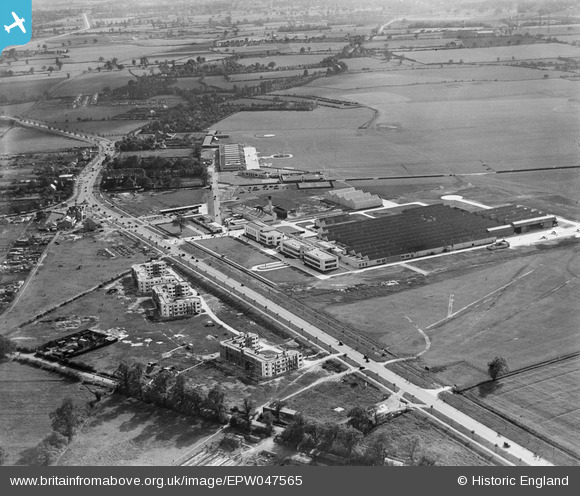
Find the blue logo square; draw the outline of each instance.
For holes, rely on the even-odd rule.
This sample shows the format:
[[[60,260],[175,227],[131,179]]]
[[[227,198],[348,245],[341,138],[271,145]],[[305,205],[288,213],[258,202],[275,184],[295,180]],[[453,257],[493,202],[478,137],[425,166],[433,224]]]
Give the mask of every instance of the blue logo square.
[[[27,44],[31,40],[32,28],[32,0],[0,0],[0,51],[7,47]]]

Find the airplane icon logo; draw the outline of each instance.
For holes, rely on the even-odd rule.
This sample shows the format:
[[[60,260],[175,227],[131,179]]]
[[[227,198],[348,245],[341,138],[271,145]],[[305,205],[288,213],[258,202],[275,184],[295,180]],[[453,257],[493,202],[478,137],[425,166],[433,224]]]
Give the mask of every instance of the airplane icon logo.
[[[14,47],[26,45],[30,42],[33,29],[32,16],[32,0],[0,0],[0,54],[6,47]]]
[[[19,27],[23,33],[26,33],[26,29],[24,27],[25,18],[20,19],[15,12],[12,12],[12,16],[14,17],[15,22],[9,26],[5,25],[4,26],[7,33],[10,33],[11,29],[16,28],[14,27]]]

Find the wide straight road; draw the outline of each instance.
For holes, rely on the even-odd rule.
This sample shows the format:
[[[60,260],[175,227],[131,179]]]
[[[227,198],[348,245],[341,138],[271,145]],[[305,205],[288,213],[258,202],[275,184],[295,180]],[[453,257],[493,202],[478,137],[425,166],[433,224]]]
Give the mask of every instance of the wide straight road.
[[[79,175],[77,189],[79,202],[86,201],[90,205],[99,204],[104,216],[115,225],[137,237],[147,244],[156,246],[160,251],[179,263],[208,278],[251,306],[288,327],[298,329],[298,333],[307,335],[316,344],[333,353],[346,353],[350,360],[391,384],[397,389],[413,397],[413,403],[423,402],[431,413],[438,413],[471,431],[473,436],[486,441],[494,448],[491,452],[501,464],[514,464],[503,457],[509,452],[520,464],[533,465],[553,465],[548,461],[538,457],[532,452],[449,405],[438,397],[439,390],[425,389],[409,382],[402,377],[387,369],[385,365],[368,359],[361,353],[345,344],[339,345],[336,339],[330,336],[317,327],[272,301],[264,295],[227,276],[208,263],[193,259],[190,253],[184,251],[171,240],[167,240],[141,220],[133,217],[106,203],[102,196],[96,194],[95,185],[106,153],[112,153],[114,147],[112,143],[95,139],[95,143],[99,143],[99,156]]]

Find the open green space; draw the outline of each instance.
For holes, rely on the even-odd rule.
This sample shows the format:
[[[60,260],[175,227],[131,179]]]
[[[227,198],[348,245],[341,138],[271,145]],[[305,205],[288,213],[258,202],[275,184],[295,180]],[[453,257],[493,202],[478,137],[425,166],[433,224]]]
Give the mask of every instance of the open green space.
[[[205,239],[196,242],[220,255],[223,255],[229,259],[249,269],[256,265],[273,262],[279,259],[263,252],[249,244],[231,237],[223,236],[225,237]]]
[[[403,55],[413,60],[426,64],[436,64],[447,63],[451,60],[458,64],[461,59],[466,63],[504,61],[534,59],[547,59],[561,57],[580,57],[580,48],[560,43],[547,43],[545,44],[537,44],[501,47],[478,48],[455,50],[443,50],[439,51],[433,50],[426,51],[400,52],[394,52],[398,55]]]
[[[321,423],[331,422],[336,423],[341,423],[348,420],[348,412],[355,407],[369,407],[385,398],[386,394],[367,382],[356,374],[342,376],[324,382],[293,396],[287,400],[288,407],[294,409],[311,418]]]
[[[169,208],[180,207],[202,203],[207,193],[207,189],[197,188],[186,188],[178,190],[156,191],[138,193],[128,193],[110,194],[112,201],[122,209],[135,217],[158,214],[160,210]]]
[[[0,137],[0,154],[5,154],[14,155],[28,153],[55,152],[71,149],[87,147],[87,143],[85,142],[28,128],[20,127],[14,127]]]
[[[488,266],[466,268],[425,277],[425,283],[411,289],[372,299],[347,293],[340,297],[325,295],[304,301],[359,329],[362,333],[389,347],[390,351],[400,356],[414,356],[423,351],[420,362],[437,372],[437,378],[449,384],[469,385],[487,379],[486,364],[495,356],[504,356],[513,370],[578,350],[578,338],[575,323],[575,296],[578,290],[576,274],[580,265],[579,244],[544,250],[538,250],[523,257],[510,259]],[[450,298],[453,299],[452,311],[458,313],[447,319]],[[429,335],[429,344],[417,328]]]
[[[136,465],[165,466],[172,465],[175,460],[187,454],[190,449],[206,437],[216,432],[217,425],[182,416],[173,412],[117,395],[113,395],[103,400],[93,411],[90,418],[76,435],[60,459],[58,465],[111,466]]]
[[[55,306],[128,270],[131,264],[143,262],[148,257],[138,243],[122,235],[105,231],[101,233],[92,233],[77,239],[71,236],[61,236],[49,246],[46,257],[37,271],[32,282],[27,285],[18,302],[9,313],[0,318],[5,329],[10,329]],[[116,257],[112,258],[104,249],[109,250]],[[116,250],[121,247],[122,252]]]
[[[580,434],[576,427],[580,421],[580,411],[577,400],[580,396],[580,359],[576,357],[535,368],[501,379],[498,384],[484,384],[469,391],[468,396],[514,420],[518,423],[554,441],[580,457],[579,440]]]
[[[88,401],[94,398],[92,394],[78,384],[53,373],[15,362],[7,361],[1,361],[0,367],[0,422],[1,444],[7,455],[6,465],[17,465],[20,456],[24,450],[34,447],[52,430],[49,413],[56,409],[67,396],[82,401]]]

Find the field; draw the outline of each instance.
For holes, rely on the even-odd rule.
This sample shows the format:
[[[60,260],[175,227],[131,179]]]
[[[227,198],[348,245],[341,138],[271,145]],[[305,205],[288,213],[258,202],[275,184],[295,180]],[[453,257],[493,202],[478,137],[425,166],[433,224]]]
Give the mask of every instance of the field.
[[[317,64],[327,56],[326,54],[321,55],[319,54],[289,54],[287,55],[268,56],[260,57],[246,57],[238,60],[238,63],[247,66],[257,63],[268,66],[272,61],[279,67],[287,67],[299,65]]]
[[[111,198],[121,209],[136,217],[157,214],[163,209],[198,204],[204,202],[205,195],[207,194],[207,190],[200,188],[184,189],[156,192],[110,194]]]
[[[190,157],[192,153],[192,148],[168,148],[166,149],[146,150],[142,150],[127,152],[121,152],[120,154],[121,158],[129,156],[150,157],[148,156],[165,157]]]
[[[502,379],[497,387],[484,387],[490,385],[483,385],[468,392],[468,397],[472,397],[481,403],[507,415],[523,425],[568,449],[580,457],[580,434],[577,428],[580,421],[580,413],[578,402],[580,391],[580,359],[576,357],[519,373]]]
[[[439,380],[449,384],[468,385],[487,379],[486,364],[495,356],[504,356],[513,370],[531,365],[578,350],[578,337],[575,322],[575,296],[578,290],[576,275],[579,264],[580,246],[576,244],[568,247],[533,251],[522,257],[477,267],[477,257],[473,263],[473,268],[435,274],[426,277],[425,284],[386,296],[369,299],[363,295],[347,294],[329,304],[328,297],[305,299],[305,301],[358,328],[365,334],[388,346],[390,351],[400,356],[413,356],[424,351],[420,363],[429,366]],[[453,294],[453,311],[460,313],[446,322],[449,299]],[[429,336],[431,342],[426,341],[416,326]],[[490,257],[488,253],[480,257]]]
[[[89,420],[75,437],[60,460],[59,465],[64,466],[130,466],[134,465],[145,466],[163,466],[172,465],[175,460],[184,455],[198,442],[216,431],[217,425],[182,416],[170,411],[119,396],[115,394],[105,399],[93,412]]]
[[[296,410],[316,421],[322,423],[330,422],[337,423],[345,422],[348,418],[347,413],[353,408],[360,406],[364,408],[371,406],[384,398],[385,393],[378,390],[375,386],[368,384],[356,374],[342,376],[339,380],[327,381],[308,389],[288,399],[288,407]],[[343,411],[335,411],[335,408],[343,408]]]
[[[278,259],[266,254],[255,248],[250,245],[229,237],[216,238],[203,240],[199,240],[198,243],[206,247],[219,254],[223,254],[229,259],[249,269],[256,265],[272,262]]]
[[[86,74],[72,79],[59,87],[53,94],[54,97],[61,97],[68,96],[75,97],[80,93],[87,95],[102,92],[103,88],[108,86],[112,89],[126,85],[129,80],[135,80],[134,76],[128,71],[102,71],[104,72]]]
[[[548,43],[546,44],[538,44],[503,47],[477,48],[468,49],[446,50],[437,51],[437,50],[405,52],[395,52],[396,55],[401,55],[424,64],[438,64],[447,63],[450,59],[457,63],[462,60],[466,63],[480,63],[502,61],[538,59],[554,59],[558,57],[567,57],[574,58],[580,56],[580,48],[560,43]]]
[[[0,95],[5,95],[9,102],[17,102],[37,100],[41,96],[59,83],[65,80],[65,78],[36,76],[20,76],[9,78],[0,78]]]
[[[81,127],[84,123],[77,122],[78,119],[89,119],[97,121],[103,119],[107,119],[126,112],[132,108],[128,106],[106,105],[90,106],[82,108],[72,108],[71,102],[63,99],[52,99],[41,104],[27,115],[32,119],[57,123],[72,122]]]
[[[48,414],[57,408],[66,397],[71,397],[82,402],[94,399],[93,395],[79,385],[49,372],[14,362],[0,362],[0,422],[1,443],[8,456],[6,465],[16,465],[23,450],[31,448],[40,442],[42,438],[52,431]]]
[[[87,146],[85,142],[47,133],[33,129],[19,127],[15,127],[0,137],[0,154],[6,154],[13,155],[27,153],[51,152],[62,151],[67,149],[80,148]]]
[[[436,466],[476,466],[489,465],[490,463],[433,425],[434,424],[419,412],[410,412],[395,418],[379,427],[366,437],[367,443],[375,437],[385,433],[391,443],[390,452],[395,458],[401,457],[405,458],[409,456],[408,446],[409,440],[418,437],[424,446],[425,451],[436,458]]]
[[[122,272],[129,270],[131,264],[138,263],[146,260],[146,256],[136,247],[134,242],[116,234],[99,233],[99,235],[89,235],[77,240],[59,238],[57,242],[50,245],[47,256],[34,277],[34,283],[28,286],[17,304],[9,313],[1,317],[2,327],[7,330],[32,317],[109,279]],[[115,246],[126,246],[133,255],[126,257],[117,252]],[[118,255],[112,259],[102,252],[106,248]]]
[[[175,366],[182,370],[197,364],[204,357],[208,357],[219,352],[219,340],[232,335],[227,331],[216,327],[205,327],[208,316],[201,315],[179,320],[163,322],[148,319],[146,312],[153,310],[154,306],[150,297],[137,296],[129,276],[112,286],[118,291],[109,295],[105,289],[95,291],[50,313],[35,323],[23,327],[16,338],[27,344],[36,345],[87,328],[110,332],[120,337],[119,341],[113,345],[84,354],[74,360],[94,367],[100,372],[113,373],[122,361],[138,361],[144,364],[150,361],[156,361],[162,366]],[[192,344],[192,351],[182,348],[182,343]]]
[[[61,123],[60,126],[65,129],[73,131],[79,131],[83,133],[89,133],[96,134],[107,137],[123,136],[145,126],[150,123],[150,121],[128,120],[111,120],[109,121],[100,121],[78,122]]]
[[[263,112],[239,113],[227,118],[215,126],[232,134],[232,138],[256,147],[262,156],[282,152],[293,154],[293,158],[284,162],[289,166],[315,170],[329,169],[335,178],[413,176],[429,174],[460,174],[485,172],[484,165],[495,171],[501,171],[552,166],[576,165],[578,153],[575,138],[578,128],[576,95],[576,83],[568,80],[538,78],[523,82],[517,80],[517,75],[534,73],[511,68],[505,70],[505,80],[499,80],[471,81],[476,77],[484,77],[483,71],[466,69],[459,71],[416,71],[405,70],[403,74],[379,73],[348,75],[319,79],[309,85],[293,89],[291,93],[357,101],[377,110],[376,118],[368,109],[343,110],[319,108],[312,112],[291,113]],[[460,76],[465,82],[428,82],[434,79],[453,81]],[[276,134],[266,140],[255,137],[262,134]]]

